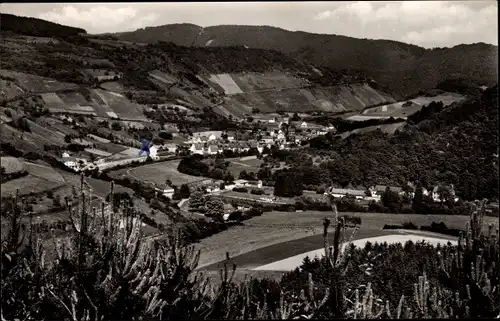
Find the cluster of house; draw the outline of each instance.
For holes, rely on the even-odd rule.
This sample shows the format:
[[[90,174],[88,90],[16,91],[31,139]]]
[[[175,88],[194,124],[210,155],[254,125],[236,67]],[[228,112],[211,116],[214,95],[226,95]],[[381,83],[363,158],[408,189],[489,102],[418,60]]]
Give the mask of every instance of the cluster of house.
[[[90,170],[97,168],[97,166],[95,162],[91,162],[84,158],[80,158],[72,156],[67,152],[64,152],[62,155],[64,165],[69,168],[77,172],[81,171]]]
[[[265,134],[246,140],[241,140],[236,133],[230,133],[222,131],[207,131],[194,133],[190,139],[185,142],[191,154],[208,155],[214,155],[218,153],[223,153],[224,150],[230,150],[237,153],[247,152],[251,149],[256,149],[262,154],[265,148],[270,148],[275,145],[280,149],[288,149],[301,144],[301,142],[320,135],[325,135],[331,129],[315,125],[311,126],[305,122],[299,122],[299,127],[303,129],[308,129],[299,134],[295,132],[295,129],[291,128],[285,133],[282,128],[282,123],[278,123],[277,126],[269,126]],[[162,148],[175,154],[177,146],[173,144],[165,144]]]
[[[354,189],[349,189],[331,188],[325,192],[325,196],[329,194],[335,197],[342,198],[348,195],[353,196],[358,200],[376,201],[380,201],[383,194],[386,190],[387,186],[381,185],[377,185],[371,187],[366,190]],[[434,202],[439,202],[443,201],[442,196],[439,191],[439,186],[436,186],[430,191],[424,188],[422,192],[424,196],[430,196]],[[390,190],[403,196],[405,193],[401,187],[389,186]],[[458,202],[459,198],[456,197],[453,185],[450,185],[449,189],[454,202]],[[412,190],[415,190],[415,187],[413,183],[409,182],[408,185]],[[413,191],[407,194],[411,198],[413,198],[415,194]]]

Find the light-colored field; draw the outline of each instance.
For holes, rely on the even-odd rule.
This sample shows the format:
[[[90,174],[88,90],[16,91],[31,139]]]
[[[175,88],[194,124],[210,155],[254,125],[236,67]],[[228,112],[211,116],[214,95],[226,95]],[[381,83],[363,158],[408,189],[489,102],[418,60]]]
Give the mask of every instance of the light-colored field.
[[[395,103],[367,109],[363,113],[364,116],[374,116],[395,117],[393,118],[402,117],[407,117],[419,111],[423,106],[428,104],[433,101],[439,102],[439,101],[443,102],[443,106],[447,106],[453,103],[465,99],[462,95],[452,93],[444,94],[432,97],[427,97],[423,96],[410,100],[413,104],[409,106],[403,107],[403,104],[407,102],[405,101]]]
[[[171,180],[173,184],[178,186],[199,181],[205,180],[207,178],[188,175],[181,173],[177,170],[178,165],[180,161],[178,160],[169,161],[133,168],[128,171],[128,174],[137,179],[161,185],[164,185],[167,179]]]
[[[47,104],[49,108],[64,108],[65,106],[65,104],[63,100],[55,93],[44,93],[42,94],[41,95],[43,100],[45,104]]]
[[[27,169],[26,168],[25,164],[21,161],[14,157],[6,156],[2,156],[0,159],[1,167],[5,168],[5,172],[6,174],[10,174],[23,171]]]
[[[434,246],[438,244],[445,245],[449,242],[453,245],[457,245],[457,238],[451,238],[450,239],[421,236],[412,234],[402,235],[394,234],[392,235],[388,235],[376,237],[359,239],[352,242],[354,246],[362,248],[369,242],[373,244],[376,243],[385,243],[389,244],[400,243],[404,244],[409,241],[415,243],[423,241]],[[302,263],[304,258],[308,257],[312,259],[316,257],[320,258],[324,256],[324,248],[319,249],[307,252],[261,266],[254,269],[255,270],[282,271],[289,271],[299,267]],[[350,244],[344,243],[342,247],[344,249]]]
[[[132,148],[127,148],[127,149],[119,153],[125,156],[133,157],[137,157],[139,153],[140,149],[135,148],[131,147]]]
[[[364,121],[372,119],[386,119],[390,117],[386,116],[367,115],[356,115],[346,118],[346,120],[353,121]],[[400,117],[398,118],[406,119],[406,117]]]
[[[117,114],[121,118],[125,119],[129,119],[146,120],[146,118],[143,114],[138,104],[129,101],[126,97],[114,95],[107,91],[99,89],[92,90],[99,96],[104,105],[112,110],[106,110],[107,113],[111,111]]]
[[[231,76],[230,74],[214,74],[210,76],[209,80],[214,83],[215,83],[224,89],[225,94],[230,95],[236,94],[243,93],[243,92],[235,82]]]
[[[174,77],[171,75],[165,73],[158,70],[154,70],[149,73],[151,77],[152,77],[166,84],[173,84],[177,82],[178,80]]]
[[[208,266],[225,259],[225,253],[228,252],[233,257],[273,245],[284,243],[276,252],[284,256],[280,258],[267,258],[265,263],[259,254],[252,265],[255,267],[297,254],[320,248],[322,244],[322,236],[317,234],[322,233],[322,220],[326,217],[332,218],[332,212],[305,211],[303,212],[266,212],[261,216],[245,221],[243,226],[235,226],[225,231],[201,240],[197,247],[201,249],[200,267]],[[359,216],[362,220],[361,228],[358,233],[359,237],[370,237],[395,233],[381,228],[386,224],[401,224],[405,222],[412,222],[416,225],[429,225],[433,222],[443,222],[450,228],[465,229],[465,223],[469,220],[469,216],[433,215],[425,215],[413,214],[409,215],[397,214],[363,213],[346,213],[342,212],[338,215],[344,215]],[[304,248],[297,253],[288,254],[291,249],[291,245],[286,245],[285,242],[314,236],[314,240],[310,242],[310,249]],[[498,218],[484,217],[484,228],[487,229],[487,225],[491,223],[498,226]],[[303,246],[305,242],[298,242],[294,247]]]
[[[401,129],[405,126],[406,122],[400,122],[396,123],[383,125],[371,126],[357,129],[347,132],[341,134],[341,138],[345,138],[353,134],[360,134],[370,132],[379,129],[383,132],[391,135],[395,133],[396,130]]]
[[[116,92],[121,92],[125,91],[125,90],[121,84],[117,82],[111,81],[109,82],[105,82],[100,85],[100,86],[106,90]]]
[[[85,151],[99,156],[105,156],[103,157],[111,156],[112,154],[108,152],[102,150],[91,148],[86,148]]]

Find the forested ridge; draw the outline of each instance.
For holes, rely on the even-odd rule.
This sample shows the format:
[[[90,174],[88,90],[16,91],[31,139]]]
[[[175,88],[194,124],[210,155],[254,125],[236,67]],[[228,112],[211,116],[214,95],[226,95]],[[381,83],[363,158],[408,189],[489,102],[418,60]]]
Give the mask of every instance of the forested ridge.
[[[453,184],[457,195],[466,200],[472,200],[484,197],[498,199],[498,86],[485,90],[481,96],[458,103],[443,109],[437,103],[424,108],[422,112],[409,119],[409,123],[402,131],[391,137],[378,130],[360,135],[354,134],[343,140],[332,135],[316,138],[311,141],[311,152],[330,158],[330,160],[323,162],[320,167],[327,170],[332,181],[345,185],[356,185],[370,186],[376,184],[404,185],[408,182],[421,182],[424,187],[431,188],[440,183]],[[425,109],[431,109],[429,114]]]

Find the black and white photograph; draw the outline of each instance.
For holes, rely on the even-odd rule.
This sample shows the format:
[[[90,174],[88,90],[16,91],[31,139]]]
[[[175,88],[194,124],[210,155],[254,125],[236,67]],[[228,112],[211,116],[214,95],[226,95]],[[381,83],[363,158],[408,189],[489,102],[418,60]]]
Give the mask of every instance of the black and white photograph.
[[[365,319],[500,319],[498,52],[498,1],[433,1],[91,2],[7,2],[0,4],[0,61],[1,321],[204,320]]]

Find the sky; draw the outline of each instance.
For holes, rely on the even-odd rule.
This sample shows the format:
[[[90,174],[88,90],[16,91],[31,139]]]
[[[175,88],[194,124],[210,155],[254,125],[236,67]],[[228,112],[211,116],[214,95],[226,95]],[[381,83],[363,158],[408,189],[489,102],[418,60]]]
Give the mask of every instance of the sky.
[[[0,12],[44,19],[62,24],[83,28],[89,33],[126,32],[146,27],[177,23],[191,23],[204,27],[219,25],[263,25],[274,26],[293,31],[303,31],[315,33],[344,35],[359,38],[396,40],[421,46],[426,48],[441,47],[450,47],[455,45],[482,42],[498,45],[498,4],[496,0],[480,1],[393,1],[291,2],[205,2],[99,3],[5,3],[0,5]]]

